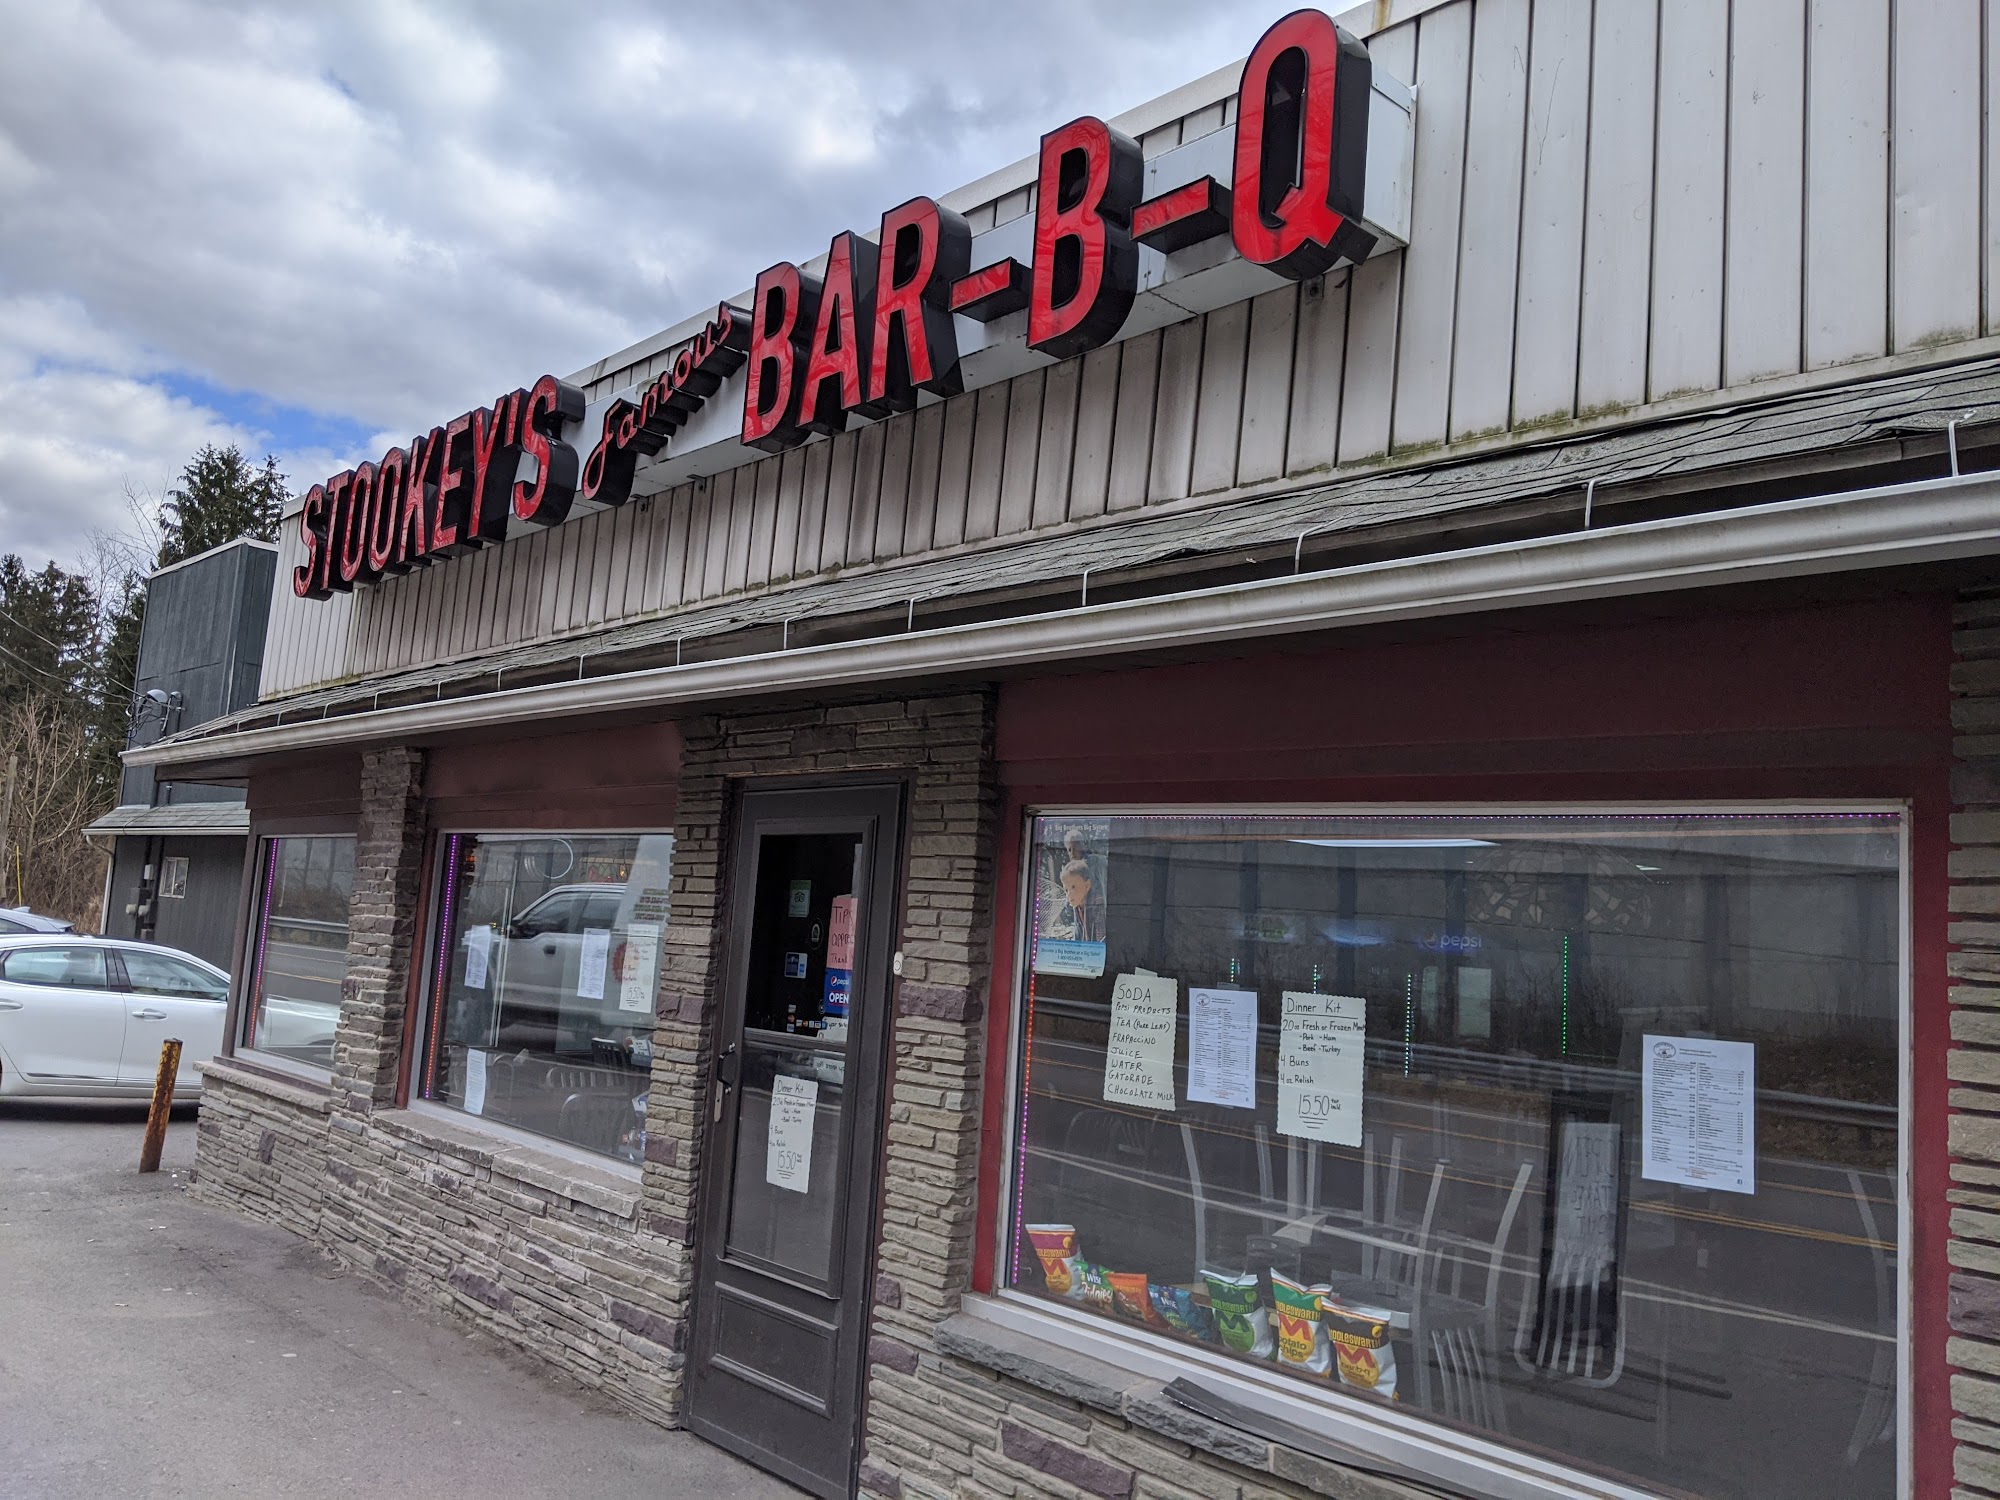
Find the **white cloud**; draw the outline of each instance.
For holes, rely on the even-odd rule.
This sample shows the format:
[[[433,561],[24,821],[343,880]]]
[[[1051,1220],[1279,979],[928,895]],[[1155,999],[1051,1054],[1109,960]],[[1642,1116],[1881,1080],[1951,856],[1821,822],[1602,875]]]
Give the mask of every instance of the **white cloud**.
[[[1243,12],[1205,0],[1016,0],[1002,10],[942,7],[929,0],[855,0],[837,9],[800,0],[657,8],[631,2],[573,9],[510,3],[261,4],[248,0],[75,0],[75,4],[9,7],[9,45],[0,51],[0,550],[71,557],[92,525],[115,524],[127,481],[154,488],[206,440],[275,450],[301,484],[354,455],[335,451],[379,431],[407,434],[543,371],[573,369],[748,285],[763,264],[817,254],[836,229],[871,227],[882,210],[918,192],[941,193],[1034,150],[1040,133],[1084,111],[1110,115],[1241,54],[1284,5]]]

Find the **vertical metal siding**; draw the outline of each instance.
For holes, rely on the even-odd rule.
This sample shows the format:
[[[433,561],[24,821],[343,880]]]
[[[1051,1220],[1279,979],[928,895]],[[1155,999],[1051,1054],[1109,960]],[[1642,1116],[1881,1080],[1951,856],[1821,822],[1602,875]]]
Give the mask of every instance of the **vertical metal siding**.
[[[1990,132],[2000,27],[1971,0],[1455,0],[1370,39],[1379,66],[1419,87],[1411,247],[845,434],[319,604],[292,598],[288,571],[302,559],[295,520],[282,535],[260,685],[267,697],[335,678],[584,629],[731,592],[1279,479],[1615,410],[1957,343],[1991,329],[2000,253]],[[1233,100],[1146,133],[1149,155],[1228,126]],[[968,213],[976,230],[1030,212],[1033,192],[1021,189]],[[637,379],[637,368],[592,383],[605,391]]]

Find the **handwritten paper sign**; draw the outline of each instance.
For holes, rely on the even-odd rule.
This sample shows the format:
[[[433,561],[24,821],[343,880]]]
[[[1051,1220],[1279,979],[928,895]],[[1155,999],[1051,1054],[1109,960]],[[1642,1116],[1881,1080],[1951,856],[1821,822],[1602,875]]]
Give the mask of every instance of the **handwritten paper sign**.
[[[1188,1100],[1254,1110],[1256,1103],[1257,996],[1253,990],[1192,988],[1189,993]]]
[[[774,1078],[767,1136],[766,1182],[780,1188],[801,1193],[808,1193],[816,1109],[818,1081],[783,1075]]]
[[[1643,1178],[1686,1186],[1750,1194],[1755,1193],[1755,1045],[1710,1039],[1645,1035],[1642,1082],[1643,1114]]]
[[[828,969],[851,971],[854,967],[857,904],[855,895],[850,894],[833,897],[831,906],[826,964]]]
[[[1365,1002],[1361,998],[1284,992],[1277,1064],[1277,1129],[1282,1133],[1355,1148],[1361,1144],[1364,1061],[1366,1034]]]
[[[1555,1208],[1552,1265],[1567,1268],[1563,1274],[1586,1279],[1615,1264],[1622,1169],[1619,1124],[1571,1119],[1561,1122],[1560,1148],[1554,1190]]]
[[[604,999],[611,935],[609,929],[591,928],[583,931],[579,968],[577,993],[580,998],[598,1000]]]
[[[623,950],[620,977],[619,1010],[644,1013],[652,1009],[656,984],[662,928],[658,922],[634,921],[628,924],[626,942]]]
[[[1114,985],[1103,1089],[1104,1100],[1167,1110],[1175,1108],[1173,1066],[1178,1007],[1178,985],[1175,979],[1156,975],[1131,973],[1118,975]]]
[[[465,987],[483,990],[486,986],[494,930],[489,924],[470,928],[465,934],[466,956],[464,979]]]

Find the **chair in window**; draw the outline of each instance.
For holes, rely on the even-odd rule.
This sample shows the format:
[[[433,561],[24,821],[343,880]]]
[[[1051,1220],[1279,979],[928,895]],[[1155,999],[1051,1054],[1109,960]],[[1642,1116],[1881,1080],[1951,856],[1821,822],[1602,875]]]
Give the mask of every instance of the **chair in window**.
[[[1335,1281],[1335,1294],[1361,1305],[1375,1305],[1405,1318],[1414,1362],[1414,1388],[1416,1403],[1453,1419],[1492,1431],[1507,1431],[1506,1414],[1497,1383],[1500,1348],[1500,1310],[1513,1231],[1534,1172],[1531,1161],[1519,1165],[1492,1238],[1477,1240],[1442,1232],[1437,1215],[1452,1168],[1448,1161],[1438,1160],[1430,1171],[1422,1215],[1411,1228],[1388,1222],[1356,1232],[1365,1248],[1373,1246],[1376,1275]],[[1467,1275],[1484,1269],[1484,1284],[1479,1298],[1465,1296]]]
[[[1896,1427],[1896,1383],[1897,1348],[1894,1336],[1897,1315],[1892,1254],[1884,1250],[1875,1209],[1858,1171],[1850,1168],[1846,1174],[1872,1260],[1878,1341],[1872,1358],[1868,1384],[1846,1452],[1846,1462],[1851,1468],[1871,1446],[1894,1438]]]
[[[1241,1201],[1219,1204],[1210,1184],[1231,1179],[1213,1158],[1222,1133],[1183,1118],[1179,1123],[1192,1207],[1194,1255],[1197,1271],[1218,1267],[1210,1254],[1216,1213],[1227,1210],[1241,1220],[1248,1219],[1256,1224],[1258,1233],[1269,1234],[1279,1229],[1283,1218],[1272,1209],[1274,1179],[1268,1130],[1261,1121],[1256,1122],[1248,1142],[1254,1153],[1259,1188],[1258,1207],[1250,1207]],[[1203,1148],[1207,1146],[1211,1159],[1210,1170],[1203,1170]],[[1237,1141],[1239,1156],[1242,1138],[1228,1137]]]
[[[1055,1217],[1077,1225],[1085,1258],[1114,1268],[1131,1269],[1147,1266],[1159,1253],[1156,1235],[1162,1218],[1160,1194],[1177,1192],[1154,1168],[1155,1127],[1151,1119],[1128,1112],[1094,1107],[1079,1108],[1065,1129],[1052,1178]]]

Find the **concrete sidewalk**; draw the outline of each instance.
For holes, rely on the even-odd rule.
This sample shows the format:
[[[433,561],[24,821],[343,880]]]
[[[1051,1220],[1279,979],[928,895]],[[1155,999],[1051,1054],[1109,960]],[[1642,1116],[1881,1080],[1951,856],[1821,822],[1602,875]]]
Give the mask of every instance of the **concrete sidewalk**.
[[[183,1189],[195,1146],[192,1115],[175,1120],[159,1175],[136,1175],[144,1108],[0,1101],[0,1496],[409,1495],[507,1500],[538,1496],[790,1497],[799,1493],[687,1434],[661,1431],[480,1336],[409,1306],[326,1260],[288,1233],[190,1202]]]

